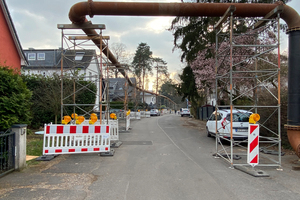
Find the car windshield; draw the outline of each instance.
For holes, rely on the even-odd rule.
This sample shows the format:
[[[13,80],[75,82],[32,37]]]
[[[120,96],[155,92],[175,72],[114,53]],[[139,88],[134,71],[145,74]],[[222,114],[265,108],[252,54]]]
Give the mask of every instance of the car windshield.
[[[233,122],[249,122],[249,117],[251,113],[233,113]],[[226,118],[227,121],[230,121],[230,114],[228,114]]]

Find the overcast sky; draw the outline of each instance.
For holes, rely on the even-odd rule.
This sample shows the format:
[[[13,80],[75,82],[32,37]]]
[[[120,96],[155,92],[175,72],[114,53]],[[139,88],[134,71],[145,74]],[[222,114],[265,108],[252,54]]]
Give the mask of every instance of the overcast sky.
[[[51,49],[61,47],[61,31],[57,29],[57,24],[69,24],[71,23],[68,17],[69,9],[76,3],[83,1],[77,0],[6,0],[7,5],[10,13],[23,49],[27,49],[31,47],[37,49]],[[184,66],[180,61],[180,56],[179,51],[172,53],[173,43],[173,38],[172,33],[166,30],[170,26],[171,22],[174,17],[135,17],[113,16],[95,16],[91,20],[88,16],[87,19],[92,21],[93,24],[105,24],[107,29],[103,31],[103,35],[110,36],[109,44],[116,43],[122,43],[126,45],[128,52],[134,53],[139,43],[144,42],[150,46],[154,56],[163,58],[168,64],[169,73],[174,73],[180,71]],[[281,36],[281,51],[287,50],[287,36],[284,32]],[[287,4],[300,13],[300,0],[291,0],[293,1]],[[150,2],[180,2],[180,0],[156,0]]]

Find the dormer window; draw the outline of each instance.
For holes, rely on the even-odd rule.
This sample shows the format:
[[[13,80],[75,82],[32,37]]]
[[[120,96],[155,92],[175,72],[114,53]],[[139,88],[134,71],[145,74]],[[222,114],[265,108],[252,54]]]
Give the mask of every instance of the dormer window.
[[[28,60],[36,60],[36,53],[28,53]]]
[[[45,53],[38,53],[37,56],[37,60],[45,60]]]
[[[79,61],[83,59],[85,52],[76,52],[75,59],[73,59]]]

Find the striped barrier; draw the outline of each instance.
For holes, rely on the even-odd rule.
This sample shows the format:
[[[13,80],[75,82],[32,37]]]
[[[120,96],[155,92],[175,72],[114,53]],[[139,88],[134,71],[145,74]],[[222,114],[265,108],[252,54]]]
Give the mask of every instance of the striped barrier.
[[[64,125],[53,124],[49,125],[45,125],[44,132],[43,155],[56,154],[68,154],[85,153],[106,152],[110,152],[110,129],[109,125]]]
[[[146,118],[150,118],[150,111],[147,111],[145,112]]]
[[[130,115],[127,115],[126,118],[126,125],[125,129],[127,132],[130,128]]]
[[[117,140],[118,142],[119,138],[119,129],[118,120],[110,120],[109,119],[108,124],[110,127],[110,140],[114,141]]]
[[[146,116],[146,112],[144,111],[140,111],[140,114],[141,118],[145,118]]]
[[[119,140],[119,126],[118,119],[116,120],[108,120],[108,124],[110,127],[110,140]],[[85,120],[85,121],[80,124],[82,125],[89,125],[89,120]],[[102,124],[105,125],[107,125],[107,120],[102,120]],[[98,119],[97,122],[95,122],[94,127],[96,123],[96,126],[97,125],[100,125],[100,121]]]
[[[131,112],[130,115],[130,119],[136,119],[140,120],[141,119],[141,115],[140,112]]]
[[[259,125],[257,124],[249,124],[248,133],[248,144],[247,159],[247,163],[253,167],[259,163]]]

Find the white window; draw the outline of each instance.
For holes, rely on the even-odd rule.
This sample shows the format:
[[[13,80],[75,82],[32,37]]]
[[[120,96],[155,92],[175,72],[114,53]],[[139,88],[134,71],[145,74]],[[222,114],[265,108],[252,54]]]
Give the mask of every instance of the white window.
[[[45,60],[45,53],[38,53],[37,56],[37,60]]]
[[[77,52],[76,51],[75,60],[82,60],[85,53],[83,52]]]
[[[28,60],[36,60],[36,53],[28,53]]]

